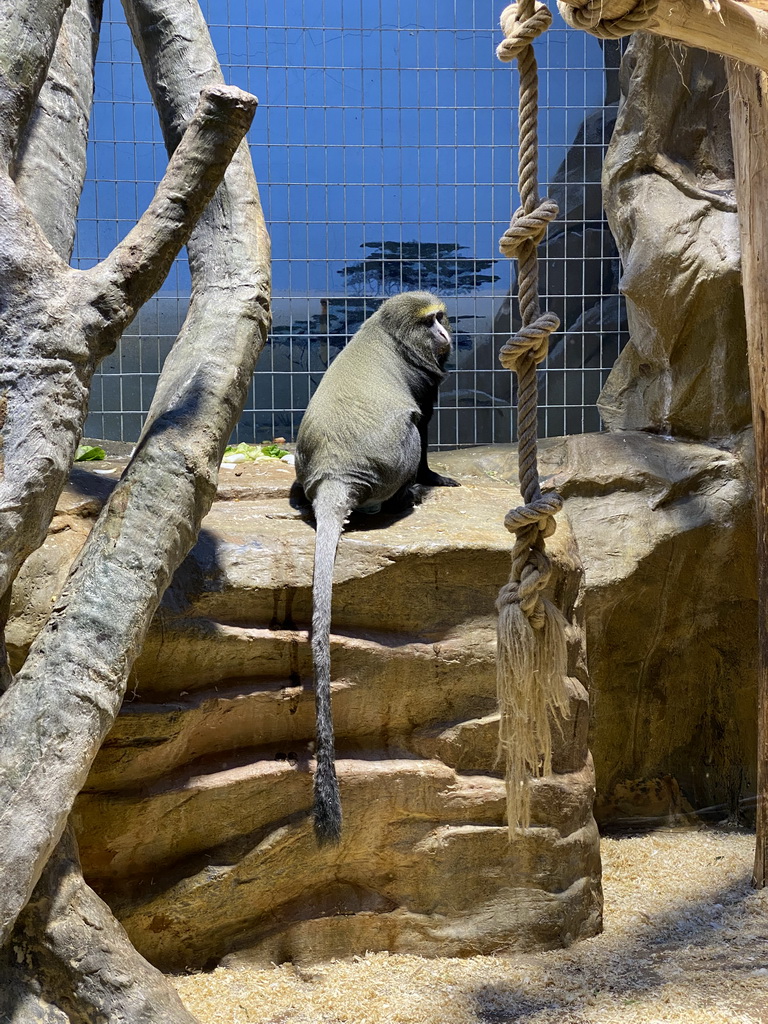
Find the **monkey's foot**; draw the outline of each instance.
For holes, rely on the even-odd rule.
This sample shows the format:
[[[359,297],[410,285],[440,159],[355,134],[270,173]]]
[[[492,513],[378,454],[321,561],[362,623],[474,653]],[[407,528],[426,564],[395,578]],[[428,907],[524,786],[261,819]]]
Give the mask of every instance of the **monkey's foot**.
[[[460,486],[460,483],[454,479],[437,473],[431,470],[428,470],[417,478],[417,483],[427,487],[455,487]]]

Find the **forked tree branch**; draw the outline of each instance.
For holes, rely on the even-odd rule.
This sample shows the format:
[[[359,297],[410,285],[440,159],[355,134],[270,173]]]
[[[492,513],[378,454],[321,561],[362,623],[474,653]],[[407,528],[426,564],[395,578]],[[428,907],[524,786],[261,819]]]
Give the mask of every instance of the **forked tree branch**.
[[[170,159],[168,168],[147,210],[136,226],[103,262],[85,275],[100,293],[97,301],[114,306],[114,319],[121,321],[128,315],[131,320],[138,309],[156,290],[159,278],[164,279],[181,246],[186,243],[202,211],[212,197],[253,118],[256,102],[253,95],[223,84],[208,84],[201,93],[197,108]]]
[[[115,347],[119,336],[164,278],[179,248],[184,244],[220,181],[252,118],[257,100],[237,88],[216,85],[205,91],[148,210],[130,234],[106,260],[88,272],[71,271],[55,252],[12,181],[0,174],[0,221],[5,225],[0,250],[0,282],[5,281],[0,321],[0,436],[4,460],[0,482],[0,595],[5,593],[27,556],[41,544],[68,474],[84,422],[91,380],[99,361]]]
[[[7,936],[64,828],[70,808],[122,700],[128,674],[165,587],[195,539],[202,518],[213,500],[219,458],[244,400],[256,356],[264,342],[268,323],[269,247],[247,149],[241,146],[220,190],[203,215],[189,244],[194,296],[186,324],[163,371],[148,425],[134,458],[101,515],[46,626],[33,645],[23,668],[0,705],[0,744],[4,749],[0,780],[0,942]],[[169,110],[184,109],[203,54],[207,53],[212,82],[219,74],[198,4],[153,0],[151,6],[161,26],[188,45],[175,47],[172,61],[161,48],[151,54],[157,80],[166,83]],[[109,265],[109,277],[118,292],[134,257],[142,265],[141,256],[129,245]],[[159,223],[174,210],[173,194],[160,198]],[[96,283],[103,267],[80,278]],[[146,55],[152,49],[140,35],[136,40]],[[205,95],[219,97],[225,91],[213,85]],[[171,161],[184,160],[183,140]],[[115,307],[119,302],[103,290],[100,294]],[[146,12],[146,5],[136,0],[131,9]],[[161,116],[170,131],[169,120],[161,107]]]
[[[0,1018],[27,1024],[64,1019],[65,1010],[79,1020],[85,1010],[101,1019],[163,1024],[195,1024],[170,983],[138,954],[107,907],[84,882],[70,826],[56,848],[8,944],[0,954]],[[65,18],[51,67],[16,157],[15,179],[32,212],[59,256],[68,259],[73,244],[76,212],[85,172],[85,152],[93,83],[93,70],[102,0],[74,0]],[[264,220],[252,216],[241,223],[245,244],[268,257],[268,243],[263,242]],[[255,184],[241,192],[234,208],[259,206]],[[236,158],[238,175],[254,181],[249,159],[241,152]],[[243,270],[250,274],[252,287],[264,287],[264,281],[259,281],[261,263]],[[243,245],[238,228],[223,247],[228,251]],[[190,117],[197,99],[195,94],[187,105],[186,116]],[[0,678],[0,693],[9,680]],[[0,670],[7,664],[3,655]]]

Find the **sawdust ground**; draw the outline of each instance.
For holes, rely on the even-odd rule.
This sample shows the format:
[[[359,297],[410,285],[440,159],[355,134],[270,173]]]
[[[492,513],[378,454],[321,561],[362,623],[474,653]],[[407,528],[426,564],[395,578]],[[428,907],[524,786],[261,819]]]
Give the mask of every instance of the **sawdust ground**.
[[[381,953],[302,968],[287,964],[267,969],[226,969],[173,979],[185,1003],[203,1024],[443,1024],[693,1024],[768,1024],[768,889],[756,893],[750,886],[754,849],[754,835],[710,830],[654,833],[645,836],[602,840],[605,903],[604,934],[563,951],[433,960]]]

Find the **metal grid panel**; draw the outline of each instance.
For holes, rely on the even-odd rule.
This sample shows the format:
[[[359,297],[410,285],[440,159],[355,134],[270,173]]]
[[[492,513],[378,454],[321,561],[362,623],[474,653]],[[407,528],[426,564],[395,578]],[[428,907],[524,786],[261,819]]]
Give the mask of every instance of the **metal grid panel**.
[[[377,0],[287,0],[281,5],[259,0],[202,0],[226,79],[257,94],[261,102],[249,139],[274,248],[274,332],[259,362],[237,439],[293,438],[309,397],[327,364],[361,320],[390,292],[413,286],[440,291],[457,327],[454,370],[443,388],[433,439],[442,446],[506,442],[514,435],[510,375],[498,365],[496,354],[515,319],[509,303],[511,264],[499,256],[497,242],[516,204],[516,73],[495,59],[501,3],[490,0],[412,0],[398,5]],[[618,260],[599,205],[600,162],[610,125],[616,70],[606,72],[599,42],[565,28],[558,18],[537,45],[542,80],[541,171],[561,203],[562,222],[551,231],[543,254],[542,285],[546,300],[568,327],[554,339],[552,357],[541,378],[541,430],[546,435],[600,428],[594,401],[626,335],[617,290]],[[117,0],[106,0],[90,147],[90,171],[81,207],[75,266],[90,266],[124,236],[144,209],[167,162],[159,127]],[[185,314],[189,295],[189,265],[180,257],[159,294],[142,311],[95,379],[87,434],[129,440],[136,438],[160,368]]]

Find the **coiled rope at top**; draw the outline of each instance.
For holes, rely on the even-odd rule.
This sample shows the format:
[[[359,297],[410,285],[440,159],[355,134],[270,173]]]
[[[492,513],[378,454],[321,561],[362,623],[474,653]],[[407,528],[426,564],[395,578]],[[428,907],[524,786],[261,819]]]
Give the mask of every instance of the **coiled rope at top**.
[[[660,0],[638,0],[631,9],[614,17],[605,17],[606,11],[605,0],[558,0],[558,9],[565,22],[575,28],[582,29],[599,38],[610,39],[617,39],[643,29],[648,25],[659,7]]]
[[[498,600],[497,690],[500,714],[499,755],[506,763],[507,816],[510,838],[530,824],[531,814],[530,777],[551,772],[551,740],[549,719],[552,712],[566,713],[567,699],[564,680],[566,668],[565,620],[543,593],[552,573],[544,542],[555,530],[554,515],[563,505],[557,492],[541,493],[537,460],[537,366],[547,355],[550,334],[559,327],[559,317],[539,308],[537,247],[558,211],[557,203],[538,196],[538,73],[532,42],[552,23],[549,9],[535,0],[523,0],[504,9],[500,22],[505,36],[496,53],[502,61],[518,60],[519,76],[519,189],[521,204],[499,244],[503,254],[518,261],[518,284],[521,328],[500,350],[501,365],[518,374],[518,434],[519,476],[524,505],[509,511],[504,524],[515,536],[509,582],[501,589]]]

